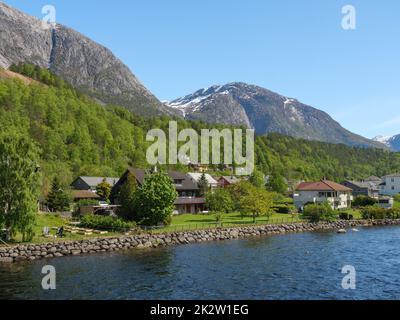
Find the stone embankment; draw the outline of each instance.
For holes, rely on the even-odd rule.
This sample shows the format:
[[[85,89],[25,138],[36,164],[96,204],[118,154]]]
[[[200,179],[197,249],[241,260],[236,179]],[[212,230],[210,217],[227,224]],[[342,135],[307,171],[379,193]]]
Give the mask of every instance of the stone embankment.
[[[10,263],[22,261],[31,261],[58,257],[80,255],[109,252],[132,249],[144,249],[204,242],[213,241],[220,241],[252,237],[274,235],[289,233],[310,232],[328,230],[337,231],[343,229],[365,226],[375,226],[400,225],[400,220],[375,220],[373,221],[361,220],[351,221],[327,222],[315,224],[309,223],[303,223],[276,225],[269,225],[245,227],[213,229],[159,234],[142,234],[130,236],[91,239],[73,242],[60,242],[41,244],[25,244],[9,247],[4,246],[0,247],[0,263]]]

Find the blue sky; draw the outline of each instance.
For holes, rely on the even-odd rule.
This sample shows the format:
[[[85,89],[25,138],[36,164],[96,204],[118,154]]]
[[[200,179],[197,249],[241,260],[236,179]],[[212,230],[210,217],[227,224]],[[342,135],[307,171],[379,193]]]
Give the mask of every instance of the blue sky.
[[[190,93],[204,87],[236,81],[240,81],[258,85],[299,100],[327,112],[349,130],[368,137],[373,137],[380,134],[391,135],[400,133],[400,5],[399,0],[250,0],[246,1],[228,0],[148,0],[144,1],[126,0],[103,1],[97,0],[6,0],[5,2],[32,15],[42,17],[41,10],[44,5],[53,4],[57,11],[57,22],[70,26],[111,49],[160,100],[170,100]],[[357,10],[357,30],[345,30],[341,28],[342,6],[352,4]]]

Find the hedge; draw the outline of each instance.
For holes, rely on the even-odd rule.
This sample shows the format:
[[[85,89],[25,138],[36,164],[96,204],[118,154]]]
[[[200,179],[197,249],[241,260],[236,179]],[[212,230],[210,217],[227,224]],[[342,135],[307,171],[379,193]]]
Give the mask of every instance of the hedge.
[[[87,228],[103,230],[111,230],[132,229],[137,225],[133,222],[128,222],[116,217],[108,216],[102,216],[90,214],[91,215],[86,215],[82,217],[80,223],[80,227]]]

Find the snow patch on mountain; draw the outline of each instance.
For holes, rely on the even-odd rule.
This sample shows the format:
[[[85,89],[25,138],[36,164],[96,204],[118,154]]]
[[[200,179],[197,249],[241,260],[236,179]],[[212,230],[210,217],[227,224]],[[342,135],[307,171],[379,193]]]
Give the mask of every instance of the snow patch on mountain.
[[[373,140],[384,144],[389,146],[390,145],[389,141],[394,137],[390,136],[384,135],[380,135],[373,138]]]
[[[394,151],[400,151],[400,135],[391,136],[381,135],[376,137],[373,140],[384,144]]]

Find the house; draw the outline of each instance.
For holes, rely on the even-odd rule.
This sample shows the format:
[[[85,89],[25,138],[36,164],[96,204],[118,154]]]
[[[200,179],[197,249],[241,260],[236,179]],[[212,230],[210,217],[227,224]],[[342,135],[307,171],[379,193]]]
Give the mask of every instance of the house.
[[[394,201],[393,197],[385,196],[380,196],[378,200],[378,205],[380,208],[387,209],[392,209],[394,206]]]
[[[383,182],[379,185],[379,194],[382,195],[394,196],[400,193],[400,174],[393,174],[385,176],[382,178]]]
[[[327,180],[323,180],[318,182],[304,182],[299,184],[296,189],[294,196],[294,203],[297,209],[302,210],[306,204],[313,203],[322,203],[327,202],[331,205],[333,209],[343,209],[351,207],[351,203],[353,199],[352,193],[352,189],[337,183]]]
[[[363,182],[367,182],[375,184],[377,186],[383,182],[382,179],[376,176],[371,176],[365,179],[363,179]]]
[[[96,200],[100,201],[102,199],[97,194],[89,190],[73,190],[72,193],[72,195],[74,202],[78,202],[82,200]]]
[[[238,178],[234,176],[223,176],[218,179],[218,186],[222,188],[225,188],[231,185],[233,185],[239,183],[241,180]]]
[[[167,173],[173,182],[178,195],[178,197],[175,202],[175,213],[178,214],[191,213],[193,214],[201,212],[205,210],[206,203],[205,198],[199,196],[199,188],[186,174],[175,171],[168,171]],[[129,168],[119,180],[113,188],[112,194],[118,194],[121,187],[127,182],[129,175],[134,177],[138,186],[142,185],[147,175],[151,174],[151,170]]]
[[[96,192],[96,187],[100,184],[106,179],[106,182],[112,187],[117,184],[119,178],[105,177],[107,178],[101,177],[93,177],[81,176],[74,180],[74,181],[71,185],[72,189],[75,190],[84,190],[89,191]]]
[[[372,182],[363,182],[348,180],[341,182],[341,184],[351,189],[352,189],[352,193],[354,197],[361,196],[367,196],[373,198],[378,198],[379,194],[379,188]]]
[[[215,180],[212,176],[208,174],[204,174],[207,181],[210,189],[214,189],[218,187],[218,181]],[[193,183],[198,184],[203,174],[201,173],[187,173],[187,175],[191,180]]]
[[[208,171],[209,170],[208,166],[200,164],[196,164],[190,163],[188,165],[190,169],[194,170],[197,173],[204,173]]]

